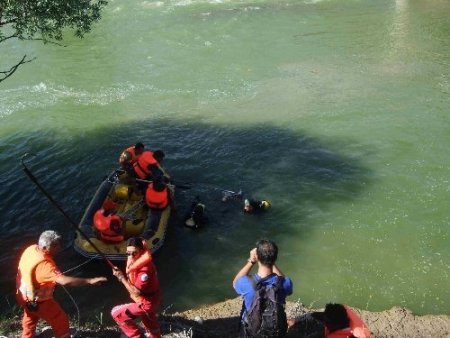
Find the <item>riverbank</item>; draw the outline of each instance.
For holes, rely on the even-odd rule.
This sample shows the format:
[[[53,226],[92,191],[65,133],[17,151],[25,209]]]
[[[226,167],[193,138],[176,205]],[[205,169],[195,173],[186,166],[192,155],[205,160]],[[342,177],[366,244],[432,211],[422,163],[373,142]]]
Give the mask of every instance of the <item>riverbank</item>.
[[[373,312],[356,309],[356,311],[366,323],[372,332],[372,337],[379,338],[395,337],[398,338],[427,338],[450,337],[450,315],[434,315],[416,316],[410,311],[403,308],[395,307],[391,309],[379,312]],[[205,334],[201,337],[213,337],[222,338],[237,337],[238,317],[242,303],[238,297],[224,302],[194,310],[191,310],[178,314],[173,315],[184,319],[193,325],[194,329],[198,327]],[[288,337],[305,338],[321,337],[315,333],[317,328],[310,322],[300,321],[289,329]],[[305,318],[305,315],[317,309],[309,309],[298,303],[292,302],[288,302],[286,308],[288,318]],[[204,324],[197,324],[198,320]]]
[[[163,333],[165,338],[185,338],[189,337],[204,338],[223,338],[240,337],[238,331],[238,318],[242,304],[239,298],[178,313],[160,315]],[[380,312],[373,312],[355,309],[371,330],[373,338],[386,338],[390,337],[401,338],[450,338],[450,315],[431,315],[417,316],[407,309],[396,307]],[[77,338],[117,338],[121,335],[116,327],[103,327],[92,324],[79,328]],[[322,336],[317,331],[317,325],[310,321],[300,320],[289,329],[288,337],[305,338],[317,338]],[[288,302],[286,308],[288,318],[294,318],[298,319],[305,318],[307,314],[318,309],[308,309],[299,303]],[[9,338],[20,337],[20,322],[17,318],[8,322],[10,329],[8,333],[1,333]],[[39,338],[47,338],[51,337],[49,330],[44,330]]]

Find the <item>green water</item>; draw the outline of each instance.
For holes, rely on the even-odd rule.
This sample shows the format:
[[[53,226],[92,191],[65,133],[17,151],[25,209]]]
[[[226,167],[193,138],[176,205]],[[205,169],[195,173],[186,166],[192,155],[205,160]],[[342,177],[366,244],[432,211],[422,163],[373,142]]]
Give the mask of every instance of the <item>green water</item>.
[[[70,249],[71,228],[21,172],[19,158],[25,151],[39,154],[30,164],[36,175],[73,218],[79,221],[101,178],[113,168],[121,149],[140,140],[150,147],[165,149],[167,156],[166,167],[180,182],[194,182],[194,189],[177,191],[178,214],[173,217],[164,247],[155,258],[164,290],[164,305],[180,310],[236,296],[230,284],[258,237],[272,237],[280,246],[279,266],[295,281],[295,291],[291,299],[318,306],[334,301],[372,310],[382,310],[397,305],[408,307],[416,313],[450,313],[450,255],[449,236],[450,120],[448,115],[450,87],[450,4],[446,1],[209,1],[111,1],[100,21],[83,41],[67,35],[66,47],[14,42],[2,45],[0,65],[8,64],[25,54],[39,57],[0,85],[0,196],[2,212],[1,263],[6,272],[0,278],[3,293],[12,294],[16,260],[22,247],[35,239],[43,229],[54,228],[66,234],[68,249],[58,259],[64,270],[85,261]],[[127,297],[113,279],[103,289],[72,289],[79,307],[107,310]],[[271,199],[273,208],[261,217],[242,214],[239,203],[221,203],[221,193],[213,187],[244,191],[248,196]],[[181,226],[183,216],[197,194],[205,203],[211,220],[207,228],[195,233]],[[81,275],[110,274],[102,262],[92,262],[75,272]],[[93,306],[90,302],[93,293],[100,296]]]

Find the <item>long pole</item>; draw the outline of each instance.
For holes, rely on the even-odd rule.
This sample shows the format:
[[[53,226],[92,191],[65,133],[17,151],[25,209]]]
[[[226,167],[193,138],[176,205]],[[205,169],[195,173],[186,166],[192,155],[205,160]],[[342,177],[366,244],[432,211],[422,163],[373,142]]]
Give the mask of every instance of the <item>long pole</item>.
[[[64,210],[57,202],[46,190],[39,182],[37,179],[27,167],[24,162],[25,157],[30,155],[35,156],[37,155],[27,153],[22,156],[21,161],[22,166],[25,173],[30,179],[51,202],[65,217],[78,233],[84,237],[87,241],[94,249],[106,262],[113,270],[116,267],[112,263],[106,256],[105,254],[101,252],[98,248],[90,239],[80,228],[70,217]]]

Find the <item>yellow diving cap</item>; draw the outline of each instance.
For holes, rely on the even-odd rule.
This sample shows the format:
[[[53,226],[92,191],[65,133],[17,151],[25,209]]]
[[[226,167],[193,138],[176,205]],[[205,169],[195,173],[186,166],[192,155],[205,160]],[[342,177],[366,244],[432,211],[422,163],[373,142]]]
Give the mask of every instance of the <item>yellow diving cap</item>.
[[[264,209],[269,209],[271,206],[270,202],[265,200],[262,200],[261,203],[261,208]]]

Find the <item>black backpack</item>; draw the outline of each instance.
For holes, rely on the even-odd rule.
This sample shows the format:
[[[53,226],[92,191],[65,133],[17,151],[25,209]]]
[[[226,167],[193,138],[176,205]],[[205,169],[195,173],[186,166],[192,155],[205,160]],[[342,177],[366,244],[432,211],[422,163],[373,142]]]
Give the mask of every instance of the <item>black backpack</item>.
[[[255,283],[255,295],[253,299],[249,310],[246,317],[242,320],[245,335],[246,337],[271,338],[278,338],[285,337],[287,332],[287,320],[284,305],[282,301],[283,285],[284,277],[278,276],[275,284],[263,284],[266,280],[274,276],[276,274],[272,274]],[[243,310],[245,310],[245,304],[243,304]]]

